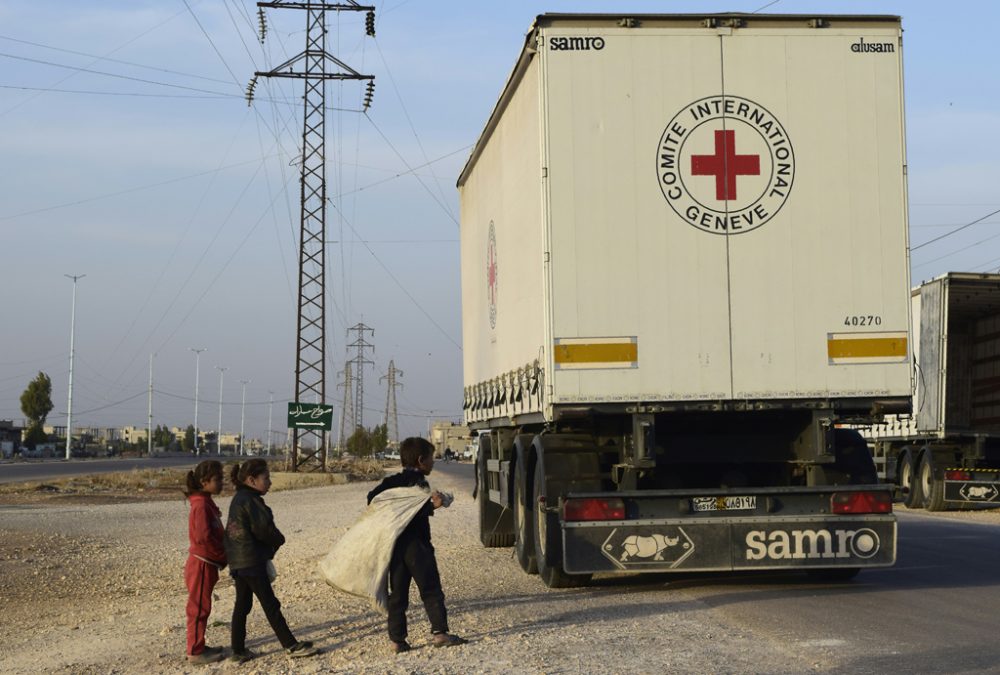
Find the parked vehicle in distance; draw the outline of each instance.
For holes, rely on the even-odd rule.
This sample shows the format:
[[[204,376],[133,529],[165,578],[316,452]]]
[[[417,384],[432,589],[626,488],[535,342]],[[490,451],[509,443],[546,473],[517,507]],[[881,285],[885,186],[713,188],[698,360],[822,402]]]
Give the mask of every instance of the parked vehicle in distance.
[[[906,507],[935,511],[975,505],[1000,505],[1000,403],[995,396],[1000,386],[1000,274],[950,272],[913,288],[911,314],[915,368],[911,414],[886,416],[882,423],[862,428],[885,480],[898,484]]]

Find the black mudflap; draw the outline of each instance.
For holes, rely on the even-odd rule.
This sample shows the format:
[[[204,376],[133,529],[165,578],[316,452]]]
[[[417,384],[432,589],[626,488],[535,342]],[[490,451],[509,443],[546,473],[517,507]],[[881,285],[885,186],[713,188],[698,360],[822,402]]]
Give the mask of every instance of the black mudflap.
[[[892,566],[896,557],[896,521],[894,516],[868,515],[830,519],[804,518],[720,518],[699,521],[676,519],[635,522],[583,522],[563,523],[564,565],[568,573],[700,571],[718,571],[758,569],[863,568]]]

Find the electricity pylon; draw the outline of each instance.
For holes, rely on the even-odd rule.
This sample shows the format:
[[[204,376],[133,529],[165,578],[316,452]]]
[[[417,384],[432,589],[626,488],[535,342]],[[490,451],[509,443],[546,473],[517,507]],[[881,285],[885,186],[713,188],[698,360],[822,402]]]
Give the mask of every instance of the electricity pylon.
[[[399,443],[397,407],[396,402],[395,388],[404,386],[401,382],[397,382],[396,378],[404,375],[403,371],[396,369],[393,360],[390,360],[387,374],[381,377],[380,382],[387,379],[387,393],[385,413],[385,420],[387,436],[387,445],[394,448],[398,447]]]
[[[374,349],[374,345],[365,341],[364,332],[369,332],[374,336],[374,330],[361,322],[348,329],[348,333],[357,332],[358,336],[353,343],[346,346],[357,349],[357,354],[353,360],[354,364],[355,404],[354,410],[355,420],[355,428],[363,428],[364,382],[363,373],[365,364],[374,365],[374,362],[364,357],[364,349]]]
[[[301,9],[306,11],[306,46],[304,51],[269,71],[257,71],[247,89],[248,103],[252,102],[257,77],[273,77],[303,79],[305,83],[300,186],[301,215],[298,296],[295,402],[325,403],[325,347],[326,256],[325,251],[326,180],[325,161],[325,81],[330,80],[368,80],[363,107],[370,105],[374,81],[373,76],[361,74],[326,52],[326,11],[366,11],[366,33],[374,37],[374,7],[360,5],[353,0],[341,2],[287,1],[276,0],[269,2],[258,2],[257,7]],[[297,429],[292,433],[292,470],[325,470],[327,465],[325,429]],[[261,41],[266,33],[266,21],[261,13]],[[308,436],[315,440],[310,450],[302,441]],[[333,73],[326,67],[333,64]]]

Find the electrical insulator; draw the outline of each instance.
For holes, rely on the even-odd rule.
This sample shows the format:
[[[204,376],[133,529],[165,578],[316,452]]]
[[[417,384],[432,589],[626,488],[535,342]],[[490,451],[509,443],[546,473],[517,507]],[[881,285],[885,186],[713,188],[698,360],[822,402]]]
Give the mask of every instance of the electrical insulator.
[[[259,40],[262,45],[264,43],[267,31],[266,16],[264,12],[263,8],[258,8],[259,34]]]
[[[364,95],[364,105],[363,105],[365,112],[369,108],[372,102],[374,90],[375,85],[374,80],[368,80],[366,87],[366,91]]]
[[[365,29],[368,36],[375,37],[375,15],[374,11],[368,11],[366,15],[365,24]]]
[[[254,91],[257,84],[257,76],[255,75],[249,82],[246,88],[245,96],[247,101],[248,107],[252,104],[253,99],[254,95]]]

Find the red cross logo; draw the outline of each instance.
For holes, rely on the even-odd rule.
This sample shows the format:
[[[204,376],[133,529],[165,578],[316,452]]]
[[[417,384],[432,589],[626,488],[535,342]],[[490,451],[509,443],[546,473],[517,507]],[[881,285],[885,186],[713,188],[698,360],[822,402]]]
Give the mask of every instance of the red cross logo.
[[[716,184],[716,199],[722,201],[736,199],[736,176],[741,175],[760,175],[760,155],[735,155],[735,132],[731,130],[715,130],[715,155],[691,155],[692,174],[714,176]]]

